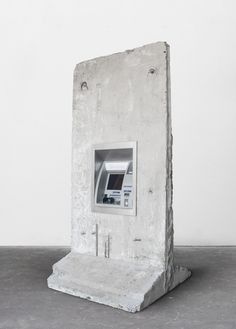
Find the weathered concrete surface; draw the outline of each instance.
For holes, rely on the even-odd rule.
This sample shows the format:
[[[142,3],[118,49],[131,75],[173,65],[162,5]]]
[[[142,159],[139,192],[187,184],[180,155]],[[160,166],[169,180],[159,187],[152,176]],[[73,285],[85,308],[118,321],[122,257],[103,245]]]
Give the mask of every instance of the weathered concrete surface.
[[[73,133],[72,188],[72,254],[54,267],[54,274],[49,280],[49,286],[55,289],[117,307],[132,311],[140,310],[188,277],[188,270],[176,271],[173,265],[173,226],[172,203],[172,146],[170,100],[169,47],[165,42],[159,42],[132,50],[83,62],[77,65],[74,72]],[[92,184],[92,167],[91,156],[92,146],[96,144],[126,142],[137,141],[137,216],[130,216],[92,212],[91,206]],[[95,287],[99,291],[89,290],[90,269],[95,272],[99,285]],[[116,272],[125,288],[119,290],[119,299],[115,297]],[[109,234],[110,241],[109,260],[104,260],[105,245]],[[83,269],[88,276],[88,282],[82,284],[81,274]],[[120,264],[127,264],[129,271],[126,277],[119,268],[126,268]],[[136,283],[130,286],[128,275],[136,277]],[[103,297],[106,287],[110,292],[109,298]],[[105,273],[111,265],[110,281]],[[144,274],[146,285],[141,279]],[[89,266],[82,260],[87,259]],[[144,269],[139,271],[139,266]]]
[[[73,138],[72,208],[72,250],[91,255],[95,255],[95,225],[98,224],[99,236],[98,254],[103,257],[104,253],[104,244],[109,233],[111,239],[111,259],[130,259],[147,260],[165,268],[166,252],[167,172],[167,160],[168,134],[171,129],[168,119],[168,87],[167,56],[168,48],[165,43],[156,43],[127,52],[121,53],[84,62],[77,65],[74,74]],[[91,209],[91,145],[106,143],[126,142],[129,141],[138,141],[137,160],[137,216],[128,216],[93,213]]]
[[[48,287],[62,291],[69,294],[87,299],[99,303],[108,305],[131,312],[136,312],[146,307],[160,297],[165,294],[165,276],[162,269],[143,262],[131,262],[120,260],[114,260],[106,258],[101,258],[72,252],[65,257],[53,266],[53,274],[48,280]],[[190,272],[182,267],[176,267],[174,273],[174,280],[170,290],[190,276]]]

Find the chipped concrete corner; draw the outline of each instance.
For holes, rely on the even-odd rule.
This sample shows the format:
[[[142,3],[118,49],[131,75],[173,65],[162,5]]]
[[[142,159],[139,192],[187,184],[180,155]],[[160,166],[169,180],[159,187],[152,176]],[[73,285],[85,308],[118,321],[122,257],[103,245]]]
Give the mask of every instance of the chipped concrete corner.
[[[185,280],[191,275],[190,271],[183,267],[175,266],[173,258],[172,165],[172,145],[170,97],[169,46],[164,42],[158,42],[135,49],[83,62],[77,65],[74,72],[72,185],[72,244],[71,253],[53,265],[53,274],[47,279],[49,287],[72,295],[132,312],[140,311]],[[92,153],[94,145],[112,145],[111,150],[117,145],[129,145],[135,141],[135,188],[132,193],[134,209],[110,211],[105,206],[98,212],[93,204],[95,191],[94,186],[94,167]],[[114,202],[114,198],[108,198],[106,193],[102,202]],[[113,208],[120,208],[120,198]]]

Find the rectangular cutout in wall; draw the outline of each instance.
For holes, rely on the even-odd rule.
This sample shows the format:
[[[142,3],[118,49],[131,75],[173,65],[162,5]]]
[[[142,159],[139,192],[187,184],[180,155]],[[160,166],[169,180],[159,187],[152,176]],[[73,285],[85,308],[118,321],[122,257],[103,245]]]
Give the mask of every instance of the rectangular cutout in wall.
[[[93,147],[92,164],[92,211],[97,212],[130,215],[136,215],[136,154],[137,156],[136,147],[136,142],[121,142],[123,143],[118,143],[97,145]]]

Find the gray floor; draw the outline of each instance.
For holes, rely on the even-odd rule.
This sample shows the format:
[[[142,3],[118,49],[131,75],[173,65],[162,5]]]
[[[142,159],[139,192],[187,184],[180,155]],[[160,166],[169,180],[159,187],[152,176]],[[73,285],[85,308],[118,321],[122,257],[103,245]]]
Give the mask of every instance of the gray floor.
[[[236,247],[195,248],[185,247],[176,248],[176,262],[189,267],[193,272],[192,277],[187,281],[140,313],[132,314],[67,295],[47,288],[46,279],[51,272],[51,266],[70,250],[65,248],[13,248],[1,247],[0,252],[0,329],[35,329],[73,329],[77,328],[86,329],[102,329],[111,328],[115,329],[130,328],[140,329],[145,328],[171,329],[175,328],[182,329],[236,329]]]

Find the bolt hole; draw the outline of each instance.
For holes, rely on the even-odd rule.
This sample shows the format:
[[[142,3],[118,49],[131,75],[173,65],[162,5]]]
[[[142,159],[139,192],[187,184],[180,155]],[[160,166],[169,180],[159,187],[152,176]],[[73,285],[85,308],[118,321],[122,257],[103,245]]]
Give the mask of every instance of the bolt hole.
[[[153,67],[149,69],[148,74],[152,74],[152,75],[156,73],[157,72],[156,68]]]
[[[81,90],[88,90],[88,86],[86,81],[83,81],[81,84]]]

